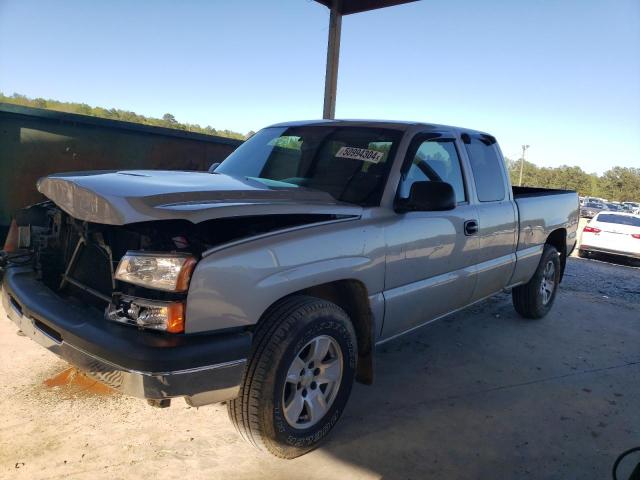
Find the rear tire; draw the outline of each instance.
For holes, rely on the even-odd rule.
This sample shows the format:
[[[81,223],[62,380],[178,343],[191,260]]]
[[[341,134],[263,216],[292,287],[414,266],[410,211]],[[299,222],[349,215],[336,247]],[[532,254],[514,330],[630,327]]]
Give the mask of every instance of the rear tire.
[[[334,426],[341,415],[349,397],[355,376],[357,360],[357,345],[355,333],[349,317],[341,308],[331,302],[308,296],[297,295],[285,299],[269,309],[259,323],[255,333],[254,344],[238,397],[227,404],[229,417],[241,436],[255,447],[281,458],[295,458],[315,448]]]
[[[589,258],[590,256],[589,252],[586,250],[579,249],[578,252],[578,256],[581,258]]]
[[[559,283],[561,266],[558,252],[555,247],[549,245],[545,245],[541,259],[535,273],[528,283],[514,288],[513,287],[512,294],[513,303],[516,311],[522,316],[529,319],[538,319],[543,317],[548,313],[552,306],[555,299]]]

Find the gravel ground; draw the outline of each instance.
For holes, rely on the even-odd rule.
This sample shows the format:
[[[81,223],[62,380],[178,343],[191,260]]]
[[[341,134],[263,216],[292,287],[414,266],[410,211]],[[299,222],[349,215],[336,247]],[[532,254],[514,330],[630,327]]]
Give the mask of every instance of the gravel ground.
[[[260,453],[243,443],[227,419],[224,406],[190,408],[180,399],[166,409],[152,409],[145,402],[94,388],[90,383],[58,381],[68,365],[17,332],[0,309],[0,477],[4,479],[173,478],[186,474],[192,479],[315,479],[530,478],[541,479],[606,479],[617,453],[640,444],[640,316],[640,269],[571,257],[553,312],[540,321],[524,321],[514,313],[509,295],[502,294],[380,348],[377,356],[376,383],[371,387],[356,385],[346,412],[324,447],[294,461],[282,461]]]
[[[640,304],[640,268],[633,266],[608,262],[604,259],[599,260],[571,258],[562,286],[563,290],[578,291],[586,291],[600,296],[605,301],[613,302],[620,300],[633,304]]]

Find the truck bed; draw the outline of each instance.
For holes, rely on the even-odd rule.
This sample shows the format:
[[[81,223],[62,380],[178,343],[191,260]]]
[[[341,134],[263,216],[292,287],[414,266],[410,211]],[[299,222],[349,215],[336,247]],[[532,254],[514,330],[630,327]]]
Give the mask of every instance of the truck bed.
[[[512,186],[513,196],[519,215],[519,233],[517,250],[522,250],[537,245],[544,244],[550,233],[559,228],[566,228],[568,249],[575,241],[575,237],[579,215],[579,203],[577,194],[574,190],[550,189],[535,187],[520,187]]]

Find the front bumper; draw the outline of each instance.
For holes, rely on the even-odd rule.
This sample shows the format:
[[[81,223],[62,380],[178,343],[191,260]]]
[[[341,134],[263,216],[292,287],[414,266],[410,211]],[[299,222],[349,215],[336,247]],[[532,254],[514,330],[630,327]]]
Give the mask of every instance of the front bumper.
[[[74,304],[60,297],[35,278],[35,274],[29,269],[9,268],[2,279],[2,302],[8,316],[25,335],[92,377],[125,394],[136,397],[157,400],[183,396],[190,405],[197,406],[229,400],[237,396],[251,344],[251,334],[247,332],[181,335],[147,331],[105,320],[101,312],[89,307]]]

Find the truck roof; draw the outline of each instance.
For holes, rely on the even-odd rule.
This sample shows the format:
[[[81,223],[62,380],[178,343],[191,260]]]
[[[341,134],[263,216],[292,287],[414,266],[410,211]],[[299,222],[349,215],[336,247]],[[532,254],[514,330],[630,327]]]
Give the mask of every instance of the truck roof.
[[[271,125],[268,127],[288,127],[311,126],[326,126],[330,125],[341,126],[353,126],[364,127],[385,128],[405,131],[410,128],[417,126],[422,126],[427,129],[431,129],[439,131],[449,131],[463,133],[490,135],[488,133],[472,129],[432,123],[412,121],[382,120],[360,119],[319,119],[317,120],[308,120],[284,122]]]

